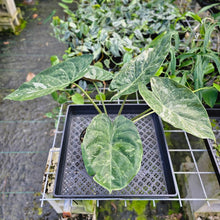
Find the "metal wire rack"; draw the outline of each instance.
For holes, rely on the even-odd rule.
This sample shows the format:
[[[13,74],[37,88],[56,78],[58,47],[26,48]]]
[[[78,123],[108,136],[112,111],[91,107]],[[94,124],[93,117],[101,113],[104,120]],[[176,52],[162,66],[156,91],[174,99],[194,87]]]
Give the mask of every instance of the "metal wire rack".
[[[200,158],[203,154],[208,155],[208,151],[205,146],[201,139],[197,139],[197,144],[195,144],[194,137],[188,134],[184,131],[171,128],[167,128],[166,124],[163,126],[165,127],[164,131],[168,144],[168,149],[171,159],[173,167],[174,176],[175,176],[174,180],[177,192],[177,198],[162,198],[158,199],[152,198],[143,199],[152,201],[154,206],[156,205],[156,201],[160,200],[165,201],[178,201],[181,208],[183,206],[183,202],[187,202],[186,201],[207,203],[210,208],[211,202],[220,201],[220,197],[212,197],[207,189],[206,181],[206,177],[211,175],[214,177],[215,181],[214,185],[218,184],[218,183],[214,169],[212,168],[208,170],[201,166]],[[65,203],[73,204],[74,198],[69,199],[55,198],[51,196],[47,196],[47,187],[50,175],[51,176],[52,174],[55,178],[56,170],[51,171],[53,154],[60,152],[59,147],[61,143],[61,137],[63,133],[64,126],[65,112],[66,107],[64,103],[60,108],[59,114],[57,118],[57,124],[56,128],[52,147],[49,153],[48,159],[48,163],[47,167],[45,171],[45,175],[43,187],[42,192],[41,205],[42,207],[45,201],[62,201]],[[197,190],[197,194],[188,195],[184,195],[181,191],[182,187],[178,181],[182,176],[192,178],[197,181],[192,183],[196,184]],[[136,93],[136,97],[131,99],[127,99],[127,103],[134,103],[139,104],[145,102],[139,98],[138,93]],[[170,139],[169,141],[171,135],[176,136],[177,142],[176,144],[170,144]],[[120,104],[124,101],[119,99],[114,102],[114,104]],[[178,163],[175,162],[175,158],[178,158]],[[220,131],[218,130],[214,130],[215,133]],[[98,105],[102,102],[97,101]],[[99,205],[99,201],[97,201],[97,206]],[[70,101],[67,105],[72,103]],[[125,206],[127,204],[125,199]],[[104,101],[107,103],[110,101]]]

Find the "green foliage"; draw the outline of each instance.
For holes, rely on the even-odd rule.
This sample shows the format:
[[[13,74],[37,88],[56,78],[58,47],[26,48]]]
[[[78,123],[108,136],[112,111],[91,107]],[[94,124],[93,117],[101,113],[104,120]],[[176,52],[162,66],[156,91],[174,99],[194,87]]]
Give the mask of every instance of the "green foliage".
[[[56,91],[52,93],[51,94],[54,100],[60,104],[62,104],[66,102],[67,100],[68,102],[68,97],[66,92],[58,92]]]
[[[113,74],[112,73],[102,69],[96,66],[89,66],[87,70],[85,75],[83,76],[86,78],[92,80],[104,81],[111,80],[113,78]]]
[[[185,37],[181,43],[180,42],[178,51],[171,47],[170,56],[167,60],[163,67],[167,71],[165,75],[182,84],[185,85],[191,89],[199,92],[196,93],[203,102],[211,107],[215,105],[218,95],[216,90],[218,90],[216,84],[218,85],[220,80],[219,80],[218,76],[220,72],[220,62],[219,53],[214,50],[214,45],[212,40],[216,33],[218,33],[218,28],[220,27],[220,23],[207,18],[203,19],[197,14],[193,14],[188,12],[184,16],[190,16],[195,20],[195,24],[197,33],[189,31],[186,32]]]
[[[88,174],[93,176],[94,180],[110,192],[121,189],[126,186],[137,173],[140,168],[143,150],[141,140],[133,121],[121,116],[116,117],[112,122],[106,111],[103,113],[86,91],[88,84],[81,78],[86,78],[93,82],[98,91],[97,81],[111,80],[110,88],[113,92],[112,99],[131,94],[139,90],[140,93],[149,106],[164,120],[176,127],[183,129],[192,134],[202,138],[208,138],[215,139],[208,116],[200,100],[197,96],[197,92],[211,107],[215,102],[215,99],[219,85],[219,75],[215,76],[216,70],[219,70],[219,57],[213,52],[209,53],[208,44],[205,46],[199,44],[199,48],[193,47],[176,57],[177,49],[182,46],[179,42],[176,32],[167,32],[160,35],[153,40],[141,54],[130,60],[126,58],[126,62],[118,73],[113,76],[110,72],[104,70],[99,66],[91,66],[90,64],[94,57],[90,55],[83,55],[78,57],[67,59],[61,63],[55,55],[51,60],[53,66],[41,72],[29,82],[24,84],[5,98],[19,101],[32,99],[49,94],[59,103],[65,103],[70,97],[74,103],[83,104],[84,102],[82,92],[90,101],[100,114],[94,117],[91,123],[88,127],[82,145],[82,153],[85,166]],[[206,75],[214,74],[215,80],[214,80],[207,90]],[[191,82],[190,86],[198,89],[194,93],[183,85],[188,82],[189,75]],[[105,94],[98,92],[98,95],[94,98],[102,100],[104,110],[105,110],[103,100],[106,100]],[[136,117],[134,121],[137,121],[153,112],[145,112]],[[75,86],[74,91],[66,92],[65,88],[71,88]],[[152,91],[148,90],[146,87],[150,80]],[[53,114],[47,114],[48,117],[53,117]],[[56,18],[55,20],[58,24],[60,20]],[[154,77],[154,75],[159,75],[163,77]],[[129,48],[126,52],[130,53]],[[118,90],[117,94],[114,93]]]
[[[180,15],[178,10],[170,1],[154,0],[149,2],[138,0],[134,1],[115,1],[108,4],[108,1],[99,1],[98,5],[91,1],[83,1],[78,5],[78,9],[74,12],[66,11],[68,15],[67,21],[54,19],[52,23],[55,35],[60,41],[68,41],[71,48],[71,57],[83,53],[92,53],[94,60],[103,59],[103,64],[107,61],[119,66],[131,60],[131,58],[139,54],[144,48],[147,42],[151,42],[152,38],[152,35],[157,35],[169,29],[174,25],[175,21]],[[175,25],[176,29],[180,29],[180,25],[179,23]],[[67,10],[68,5],[64,6],[61,2],[61,6]],[[109,69],[108,65],[103,67]]]
[[[52,55],[50,59],[51,61],[51,65],[53,66],[59,63],[60,62],[58,57],[55,55],[53,57]]]
[[[168,53],[170,49],[170,45],[172,33],[168,33],[157,40],[157,45],[153,49],[149,48],[143,52],[134,59],[124,65],[121,69],[114,77],[110,85],[110,89],[113,91],[120,91],[111,99],[116,99],[123,95],[125,95],[136,92],[138,89],[138,83],[142,82],[143,83],[148,84],[151,78],[158,70],[162,64]]]
[[[214,144],[214,148],[216,151],[217,156],[220,157],[220,144]]]
[[[84,76],[86,68],[88,67],[92,60],[91,55],[85,55],[69,59],[64,62],[60,63],[49,68],[36,75],[31,81],[27,82],[22,85],[15,91],[6,97],[4,98],[18,101],[22,101],[34,99],[39,97],[53,93],[53,92],[64,88],[75,81],[78,80]]]
[[[105,114],[100,114],[94,118],[88,127],[82,144],[82,154],[85,166],[87,171],[89,175],[93,176],[93,179],[102,186],[107,189],[110,193],[114,190],[119,190],[125,187],[130,182],[140,169],[143,151],[142,147],[142,143],[137,129],[133,122],[123,116],[119,116],[112,122],[110,118]]]
[[[71,98],[74,104],[84,104],[84,99],[82,95],[78,93],[75,93],[75,94],[71,96]]]
[[[104,93],[100,93],[96,95],[95,99],[100,101],[103,100],[103,101],[106,100],[106,97]]]
[[[215,140],[215,139],[207,112],[198,98],[191,90],[181,85],[174,81],[167,78],[163,78],[153,77],[151,80],[151,85],[152,91],[148,90],[143,83],[139,84],[139,91],[143,98],[150,107],[165,121],[169,123],[175,127],[184,130],[189,133],[201,138],[209,138]]]

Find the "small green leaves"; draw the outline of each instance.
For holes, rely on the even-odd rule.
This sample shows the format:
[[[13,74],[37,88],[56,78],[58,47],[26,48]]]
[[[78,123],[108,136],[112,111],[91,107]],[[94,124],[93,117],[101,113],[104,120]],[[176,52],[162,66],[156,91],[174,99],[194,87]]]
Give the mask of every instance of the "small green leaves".
[[[72,58],[65,61],[57,64],[43,71],[35,76],[30,82],[26,82],[23,84],[16,90],[4,99],[9,99],[17,101],[31,100],[32,99],[53,93],[55,91],[62,89],[66,87],[70,84],[78,80],[84,76],[85,72],[92,60],[92,55],[83,55],[83,56]]]
[[[58,57],[55,55],[53,57],[52,55],[50,59],[51,61],[51,65],[53,66],[59,63],[60,62]]]
[[[198,98],[191,90],[172,80],[165,78],[153,77],[151,80],[151,85],[152,91],[148,90],[144,84],[139,84],[139,91],[143,98],[150,107],[165,121],[169,123],[175,127],[182,129],[191,134],[201,138],[209,138],[215,140],[215,137],[213,133],[208,115],[205,109],[202,104]]]
[[[111,193],[113,189],[114,190],[119,190],[127,186],[140,169],[143,151],[142,147],[142,143],[138,132],[136,127],[133,122],[123,116],[119,116],[112,122],[109,117],[105,114],[100,114],[93,118],[92,123],[88,126],[82,145],[82,154],[84,163],[87,171],[89,175],[94,176],[93,179],[99,184],[105,188]]]
[[[84,99],[82,95],[78,93],[76,93],[72,96],[71,97],[71,98],[74,104],[84,104]]]

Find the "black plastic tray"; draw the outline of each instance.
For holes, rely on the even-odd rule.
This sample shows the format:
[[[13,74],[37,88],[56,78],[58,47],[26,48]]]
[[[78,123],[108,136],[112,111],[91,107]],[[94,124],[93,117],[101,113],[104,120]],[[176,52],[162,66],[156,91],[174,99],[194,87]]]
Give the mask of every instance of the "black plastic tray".
[[[220,165],[219,158],[217,158],[215,150],[213,148],[214,141],[205,139],[204,141],[209,154],[209,156],[210,158],[218,180],[220,186]],[[220,125],[220,106],[215,107],[217,108],[210,108],[206,109],[210,118],[213,119],[217,119],[219,123],[219,127]],[[217,139],[218,138],[220,138],[220,131],[219,131],[215,134]]]
[[[139,131],[143,145],[143,157],[140,171],[138,173],[129,184],[128,186],[121,190],[112,192],[111,194],[105,189],[96,183],[91,176],[88,175],[85,169],[81,154],[80,134],[89,124],[92,119],[97,113],[96,109],[91,105],[70,105],[67,110],[64,132],[62,138],[61,149],[55,184],[54,197],[64,198],[81,199],[138,199],[153,198],[172,197],[177,195],[174,180],[174,175],[163,130],[161,121],[157,115],[153,114],[135,123]],[[149,108],[143,104],[136,105],[126,104],[122,113],[125,117],[132,118]],[[108,104],[110,105],[106,105],[108,113],[112,118],[116,117],[120,107],[120,105]]]

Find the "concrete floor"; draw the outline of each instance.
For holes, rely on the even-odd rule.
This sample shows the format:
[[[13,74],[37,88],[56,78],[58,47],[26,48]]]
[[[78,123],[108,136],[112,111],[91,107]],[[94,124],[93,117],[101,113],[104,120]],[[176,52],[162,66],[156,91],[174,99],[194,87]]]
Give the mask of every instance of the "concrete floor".
[[[27,74],[31,72],[35,74],[50,66],[50,56],[57,54],[61,58],[64,52],[64,50],[68,47],[50,35],[54,32],[50,26],[50,21],[46,22],[51,13],[56,9],[56,14],[62,17],[63,11],[58,4],[59,0],[35,0],[33,5],[23,5],[23,1],[17,0],[16,3],[21,8],[24,19],[28,22],[25,28],[18,36],[5,33],[0,33],[0,135],[0,219],[6,220],[41,219],[49,219],[54,220],[59,218],[52,208],[46,203],[42,210],[40,207],[40,198],[41,184],[49,149],[50,149],[54,137],[49,134],[54,127],[54,121],[44,117],[45,113],[50,111],[57,105],[50,96],[39,98],[33,101],[17,102],[2,99],[13,90],[19,87],[26,79]],[[37,13],[38,17],[34,19],[32,15]]]

